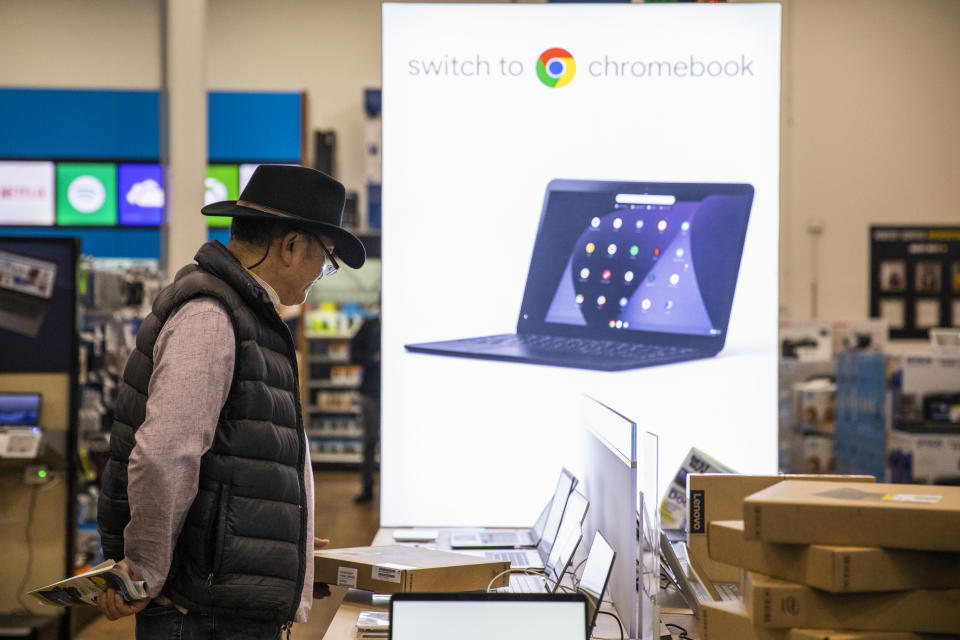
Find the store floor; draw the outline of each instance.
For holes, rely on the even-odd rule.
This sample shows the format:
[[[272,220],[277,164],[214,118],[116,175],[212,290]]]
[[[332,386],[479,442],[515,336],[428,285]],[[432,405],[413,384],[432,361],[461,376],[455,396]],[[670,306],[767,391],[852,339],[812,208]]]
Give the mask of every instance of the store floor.
[[[355,505],[353,499],[360,489],[360,475],[354,472],[315,471],[315,499],[317,518],[317,536],[331,538],[331,547],[347,547],[368,545],[372,540],[379,526],[379,491],[373,501],[362,505]],[[344,589],[335,588],[333,597],[315,601],[308,623],[294,625],[292,636],[294,640],[321,640],[343,597]],[[75,636],[75,640],[128,640],[134,637],[134,620],[132,616],[113,622],[100,617]]]

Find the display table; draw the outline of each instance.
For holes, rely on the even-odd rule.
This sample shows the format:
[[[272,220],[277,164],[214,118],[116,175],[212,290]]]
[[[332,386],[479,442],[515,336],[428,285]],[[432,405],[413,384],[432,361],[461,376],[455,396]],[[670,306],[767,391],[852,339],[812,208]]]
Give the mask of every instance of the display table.
[[[371,592],[352,589],[348,589],[342,602],[322,640],[353,640],[356,636],[356,623],[360,612],[371,610],[387,610],[382,606],[373,605]],[[699,629],[695,620],[689,613],[684,613],[682,601],[676,592],[664,590],[660,593],[664,604],[670,613],[662,613],[661,618],[666,623],[677,624],[687,630],[687,635],[693,639],[699,638]],[[621,637],[616,622],[611,616],[600,615],[597,620],[593,637],[604,639],[617,640]],[[436,541],[429,543],[417,543],[422,546],[444,550],[450,550],[449,537],[451,531],[466,531],[460,527],[446,529],[438,528],[439,535]],[[370,545],[379,545],[396,544],[393,538],[394,528],[381,528]],[[674,637],[678,637],[677,628],[669,628]],[[330,589],[343,589],[332,585]],[[607,610],[606,604],[602,610]]]

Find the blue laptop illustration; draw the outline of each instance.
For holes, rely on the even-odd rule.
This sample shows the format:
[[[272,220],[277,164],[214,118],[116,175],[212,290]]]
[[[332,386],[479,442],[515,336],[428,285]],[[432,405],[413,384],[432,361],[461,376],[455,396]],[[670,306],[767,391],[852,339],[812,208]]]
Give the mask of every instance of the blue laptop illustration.
[[[662,183],[595,181],[556,179],[548,185],[515,333],[404,345],[411,352],[601,370],[624,370],[710,357],[720,352],[724,346],[754,192],[750,184]]]

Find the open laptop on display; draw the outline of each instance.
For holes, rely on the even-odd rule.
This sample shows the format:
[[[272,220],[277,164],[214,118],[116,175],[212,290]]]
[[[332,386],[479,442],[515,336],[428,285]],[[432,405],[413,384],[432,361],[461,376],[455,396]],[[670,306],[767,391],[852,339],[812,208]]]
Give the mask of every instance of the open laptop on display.
[[[582,525],[588,506],[586,498],[579,491],[574,491],[568,500],[557,536],[544,563],[541,554],[542,550],[538,548],[537,559],[545,565],[543,574],[511,574],[508,590],[513,592],[548,593],[555,592],[559,586],[563,576],[570,566],[574,555],[582,539]],[[483,554],[488,557],[495,556],[497,551],[487,551]],[[511,560],[511,569],[524,568]],[[513,551],[504,551],[512,555]]]
[[[659,183],[555,180],[548,185],[515,333],[404,345],[413,352],[603,370],[623,370],[714,356],[722,350],[725,341],[754,192],[750,184]]]
[[[576,479],[565,467],[560,473],[554,493],[541,516],[530,529],[490,531],[450,534],[450,545],[452,549],[465,548],[511,548],[538,547],[546,536],[552,544],[559,526],[567,499],[577,483]]]
[[[587,640],[587,598],[581,594],[525,594],[474,592],[460,593],[399,593],[392,595],[390,603],[390,640],[492,640]]]
[[[19,458],[34,458],[39,454],[42,437],[40,425],[40,414],[42,403],[42,395],[38,393],[0,393],[0,457]]]
[[[599,611],[613,567],[616,555],[615,551],[598,530],[596,532],[577,587],[579,591],[587,595],[588,603],[588,624],[591,631],[595,626]]]

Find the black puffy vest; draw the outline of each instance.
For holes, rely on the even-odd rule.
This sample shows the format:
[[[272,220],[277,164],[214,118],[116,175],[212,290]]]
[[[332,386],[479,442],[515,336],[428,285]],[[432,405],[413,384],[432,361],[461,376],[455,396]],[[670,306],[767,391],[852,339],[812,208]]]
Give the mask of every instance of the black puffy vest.
[[[187,300],[208,295],[219,300],[232,318],[237,344],[234,378],[209,451],[202,456],[198,491],[176,545],[163,594],[190,611],[291,622],[299,604],[305,569],[306,522],[307,512],[303,470],[306,457],[294,341],[264,290],[220,242],[203,244],[195,257],[197,264],[182,268],[173,283],[160,292],[138,333],[135,350],[129,356],[118,393],[110,443],[111,455],[102,479],[97,520],[105,558],[124,558],[123,531],[131,516],[127,499],[127,466],[138,428],[145,419],[148,386],[153,370],[153,349],[163,323]]]

